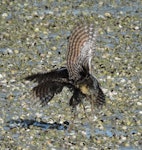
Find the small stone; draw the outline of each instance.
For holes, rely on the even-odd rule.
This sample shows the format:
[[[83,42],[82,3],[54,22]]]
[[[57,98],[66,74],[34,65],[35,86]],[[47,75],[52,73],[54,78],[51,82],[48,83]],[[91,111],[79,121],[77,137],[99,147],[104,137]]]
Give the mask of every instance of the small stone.
[[[17,54],[19,53],[19,50],[15,49],[17,50],[14,50],[14,53]]]
[[[139,30],[139,27],[137,26],[133,29],[138,30]]]
[[[0,123],[3,124],[4,122],[4,121],[1,117],[0,119]]]
[[[0,75],[0,79],[4,78],[3,77],[1,73]]]
[[[120,61],[121,59],[119,57],[115,57],[115,61],[116,60]]]
[[[105,16],[110,18],[111,16],[111,14],[107,12],[106,11]]]
[[[35,28],[34,32],[35,30],[35,32],[39,32],[39,28]]]
[[[9,48],[7,48],[7,53],[12,54],[14,52]]]
[[[107,76],[107,79],[111,79],[111,76]]]
[[[2,16],[4,18],[5,18],[9,15],[7,13],[3,13]]]
[[[125,79],[120,79],[122,80],[119,82],[124,83],[127,81]]]
[[[142,111],[139,111],[140,114],[142,114]]]
[[[55,51],[56,49],[57,51],[57,47],[53,46],[51,49]]]
[[[137,105],[141,106],[142,104],[142,102],[137,102]]]

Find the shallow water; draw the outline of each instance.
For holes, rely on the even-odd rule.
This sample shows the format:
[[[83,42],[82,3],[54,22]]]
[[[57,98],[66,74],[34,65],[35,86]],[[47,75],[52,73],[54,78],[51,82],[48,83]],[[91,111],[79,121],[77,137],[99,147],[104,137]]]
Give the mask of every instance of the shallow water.
[[[141,47],[142,35],[141,29],[142,15],[141,8],[142,4],[139,0],[135,2],[131,1],[91,1],[85,1],[67,2],[61,1],[57,2],[51,1],[27,1],[25,2],[19,0],[15,1],[1,1],[0,10],[0,67],[0,107],[1,111],[0,116],[0,143],[1,149],[53,149],[114,149],[124,150],[131,149],[141,149],[142,145],[142,116],[141,118],[142,110],[142,97],[141,92],[142,86],[142,80],[141,76],[142,72],[142,45]],[[106,95],[107,104],[102,110],[96,109],[94,114],[91,114],[90,106],[88,102],[84,102],[85,108],[85,113],[81,105],[77,110],[78,114],[73,123],[72,127],[68,130],[43,130],[34,126],[27,128],[17,127],[12,129],[6,128],[7,122],[11,120],[26,119],[31,120],[35,118],[37,122],[42,121],[49,123],[62,123],[66,121],[71,122],[73,115],[68,104],[70,93],[68,89],[64,89],[61,94],[55,96],[48,106],[41,107],[33,101],[30,91],[35,84],[25,82],[23,78],[29,74],[48,71],[52,69],[66,65],[66,59],[67,39],[76,22],[93,22],[96,28],[99,32],[96,48],[96,55],[93,60],[94,74],[98,79]]]

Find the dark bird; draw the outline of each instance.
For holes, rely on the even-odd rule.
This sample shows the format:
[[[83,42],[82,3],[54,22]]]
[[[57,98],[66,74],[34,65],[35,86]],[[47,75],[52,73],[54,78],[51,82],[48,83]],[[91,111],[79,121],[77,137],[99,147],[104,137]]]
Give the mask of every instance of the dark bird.
[[[68,46],[67,63],[67,67],[63,67],[59,69],[56,69],[46,73],[39,73],[29,76],[25,78],[26,80],[33,81],[39,83],[33,89],[33,91],[34,95],[40,99],[42,105],[44,105],[48,103],[54,96],[56,94],[60,93],[64,87],[68,87],[73,94],[72,95],[68,104],[74,108],[85,98],[90,101],[91,104],[98,106],[102,106],[105,102],[105,96],[101,88],[97,79],[92,75],[91,70],[91,62],[93,56],[94,56],[96,45],[95,47],[96,39],[97,34],[94,28],[93,24],[88,25],[80,25],[75,28],[71,34],[69,38]]]

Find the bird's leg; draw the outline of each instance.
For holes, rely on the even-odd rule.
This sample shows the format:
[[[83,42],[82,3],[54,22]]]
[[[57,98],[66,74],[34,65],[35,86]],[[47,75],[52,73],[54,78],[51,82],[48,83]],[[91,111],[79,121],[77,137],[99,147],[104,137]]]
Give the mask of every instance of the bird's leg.
[[[91,121],[86,112],[86,109],[83,103],[82,104],[83,108],[85,117],[87,118],[89,122]]]
[[[78,115],[77,110],[76,106],[77,107],[76,105],[73,109],[72,107],[73,118],[72,116],[73,122]]]
[[[70,122],[71,122],[69,127],[68,130],[69,131],[71,131],[72,130],[74,126],[74,122],[77,116],[78,115],[76,106],[72,106],[71,111],[71,115],[72,113],[71,118]]]
[[[94,97],[92,93],[90,96],[89,94],[89,98],[91,107],[91,114],[93,115],[91,115],[93,119],[94,113]]]

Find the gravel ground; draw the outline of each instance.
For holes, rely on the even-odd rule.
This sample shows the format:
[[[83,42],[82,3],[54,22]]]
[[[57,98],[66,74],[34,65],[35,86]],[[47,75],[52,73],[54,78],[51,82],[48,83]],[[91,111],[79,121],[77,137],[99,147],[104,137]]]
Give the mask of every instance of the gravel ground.
[[[0,101],[0,144],[1,150],[24,150],[41,149],[45,150],[50,149],[73,149],[77,150],[81,149],[85,150],[89,149],[102,150],[106,149],[131,150],[141,150],[142,144],[142,89],[142,48],[141,44],[142,40],[142,14],[141,10],[142,4],[141,0],[133,1],[106,0],[102,1],[96,0],[68,2],[67,1],[41,0],[29,1],[15,0],[11,1],[5,0],[1,0],[0,11]],[[18,126],[12,129],[9,127],[7,122],[11,120],[25,119],[42,121],[49,123],[62,123],[66,121],[71,122],[73,115],[68,104],[69,99],[71,94],[68,89],[64,88],[61,94],[55,96],[48,106],[42,107],[35,103],[31,95],[30,91],[34,85],[33,83],[25,82],[23,78],[33,73],[50,71],[49,70],[66,65],[66,57],[67,43],[70,32],[76,23],[81,23],[84,22],[93,22],[99,33],[96,46],[96,55],[93,61],[93,73],[98,79],[106,95],[106,106],[100,110],[96,108],[93,114],[90,109],[90,104],[86,101],[83,103],[86,109],[85,112],[82,106],[78,106],[78,115],[68,130],[44,129],[35,126],[23,127]]]

